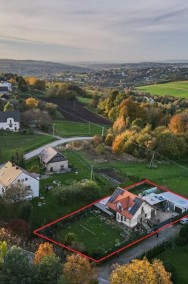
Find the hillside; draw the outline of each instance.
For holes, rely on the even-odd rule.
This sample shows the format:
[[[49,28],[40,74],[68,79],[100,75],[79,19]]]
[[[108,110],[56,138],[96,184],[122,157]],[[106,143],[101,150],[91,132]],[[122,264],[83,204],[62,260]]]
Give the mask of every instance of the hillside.
[[[20,60],[4,59],[0,59],[0,72],[7,73],[12,73],[17,74],[23,76],[34,76],[43,77],[43,76],[59,74],[62,72],[70,72],[77,73],[90,72],[91,70],[90,68],[86,67],[80,67],[80,66],[64,64],[51,62],[42,61],[28,60]]]

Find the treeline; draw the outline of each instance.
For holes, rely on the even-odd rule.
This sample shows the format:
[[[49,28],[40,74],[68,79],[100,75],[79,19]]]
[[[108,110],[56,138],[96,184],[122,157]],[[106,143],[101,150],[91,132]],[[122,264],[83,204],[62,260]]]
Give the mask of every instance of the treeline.
[[[151,152],[154,151],[169,158],[178,158],[188,153],[188,119],[187,102],[185,99],[183,104],[181,99],[172,101],[171,97],[164,105],[160,102],[137,102],[135,93],[131,91],[128,91],[124,93],[119,93],[118,91],[114,91],[107,97],[102,97],[99,102],[98,105],[99,112],[111,119],[114,122],[112,128],[109,130],[105,140],[106,145],[112,146],[112,151],[116,153],[126,153],[141,158],[151,156]]]

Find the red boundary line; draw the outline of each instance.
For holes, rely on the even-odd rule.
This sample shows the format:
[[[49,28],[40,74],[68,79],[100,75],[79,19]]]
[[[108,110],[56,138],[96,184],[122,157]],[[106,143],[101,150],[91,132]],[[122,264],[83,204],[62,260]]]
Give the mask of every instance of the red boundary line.
[[[58,222],[71,216],[88,208],[109,196],[106,196],[92,203],[72,212],[47,224],[33,231],[34,234],[48,241],[52,242],[57,245],[82,256],[96,263],[99,263],[112,256],[117,254],[117,253],[121,252],[127,248],[128,248],[148,238],[173,225],[183,218],[188,217],[188,215],[186,215],[173,222],[169,224],[165,225],[159,229],[125,246],[111,253],[104,257],[97,260],[80,252],[75,250],[70,247],[58,242],[39,233],[39,231],[52,225],[58,223]],[[124,188],[124,190],[128,190],[132,188],[145,183],[153,185],[163,190],[164,191],[170,192],[172,193],[188,200],[188,198],[169,190],[166,188],[162,186],[157,185],[157,184],[146,179],[143,180],[135,183],[131,185]]]

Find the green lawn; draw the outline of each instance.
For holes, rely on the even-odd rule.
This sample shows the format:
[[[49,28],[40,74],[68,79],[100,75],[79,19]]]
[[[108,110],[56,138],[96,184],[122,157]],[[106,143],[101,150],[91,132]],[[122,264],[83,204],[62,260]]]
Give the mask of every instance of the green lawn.
[[[106,163],[99,163],[101,164],[94,163],[94,159],[86,152],[80,152],[86,160],[94,166],[94,169],[116,169],[118,175],[119,175],[127,181],[120,186],[124,187],[138,181],[142,179],[147,179],[162,186],[166,187],[170,190],[174,191],[187,197],[188,197],[188,170],[187,163],[183,162],[180,164],[184,164],[187,170],[175,164],[171,163],[162,164],[158,164],[158,166],[156,169],[152,169],[148,168],[148,162],[138,163],[127,163],[123,161],[109,161]]]
[[[104,127],[104,135],[105,133],[105,132],[109,127],[101,125],[102,126],[91,123],[80,123],[65,121],[56,121],[55,124],[55,135],[57,135],[63,137],[83,136],[88,136],[101,135],[103,127]]]
[[[177,275],[177,281],[174,283],[179,284],[187,284],[188,282],[188,272],[187,268],[188,258],[188,246],[184,246],[186,247],[177,247],[173,249],[168,249],[164,252],[157,256],[157,258],[159,258],[164,261],[166,261],[170,263],[175,267]]]
[[[167,83],[163,84],[159,84],[144,86],[136,88],[136,89],[140,91],[147,92],[151,93],[153,95],[172,96],[180,97],[184,98],[188,98],[188,81],[179,81],[175,82]]]
[[[87,211],[86,215],[81,215],[79,219],[71,219],[70,222],[65,224],[61,223],[62,229],[58,230],[56,239],[63,244],[65,241],[65,236],[69,233],[74,233],[76,236],[76,242],[83,243],[86,248],[87,252],[97,251],[95,250],[99,248],[105,251],[115,248],[116,242],[120,243],[124,241],[124,239],[121,235],[122,230],[114,224],[107,224],[105,220],[93,213],[88,213]]]
[[[39,147],[55,140],[55,139],[50,136],[44,135],[28,134],[24,134],[8,132],[1,132],[0,137],[0,150],[1,148],[0,157],[0,163],[4,162],[10,159],[12,153],[15,149],[19,149],[23,151],[25,153]]]
[[[45,193],[45,185],[53,185],[53,180],[60,180],[62,185],[70,185],[74,181],[79,181],[83,179],[90,179],[91,175],[91,170],[70,151],[63,151],[63,154],[67,157],[69,161],[69,165],[71,165],[74,167],[72,171],[68,173],[60,174],[52,174],[48,179],[44,179],[40,181],[40,195],[44,196],[46,204],[41,207],[38,207],[38,203],[40,200],[40,198],[35,198],[33,201],[33,229],[43,225],[53,220],[71,212],[84,206],[88,204],[81,200],[75,200],[75,202],[66,205],[60,206],[54,198],[52,193],[53,189],[52,189],[47,193]],[[110,194],[109,187],[104,184],[100,186],[102,187],[102,192],[101,197],[106,196]],[[33,160],[30,161],[33,163]],[[106,181],[106,185],[108,184]],[[37,160],[36,163],[37,165]]]
[[[82,96],[77,96],[77,98],[79,101],[80,102],[85,104],[89,104],[91,100],[91,98],[81,97]]]

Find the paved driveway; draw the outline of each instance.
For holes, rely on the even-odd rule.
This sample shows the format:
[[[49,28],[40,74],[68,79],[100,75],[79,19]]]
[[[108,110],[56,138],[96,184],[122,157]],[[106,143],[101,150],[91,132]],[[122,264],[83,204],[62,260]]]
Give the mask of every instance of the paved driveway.
[[[38,155],[42,150],[49,146],[54,147],[67,143],[72,141],[85,140],[90,140],[94,138],[92,137],[73,137],[71,138],[62,138],[58,140],[52,142],[32,151],[24,155],[24,158],[27,160],[33,157]]]

